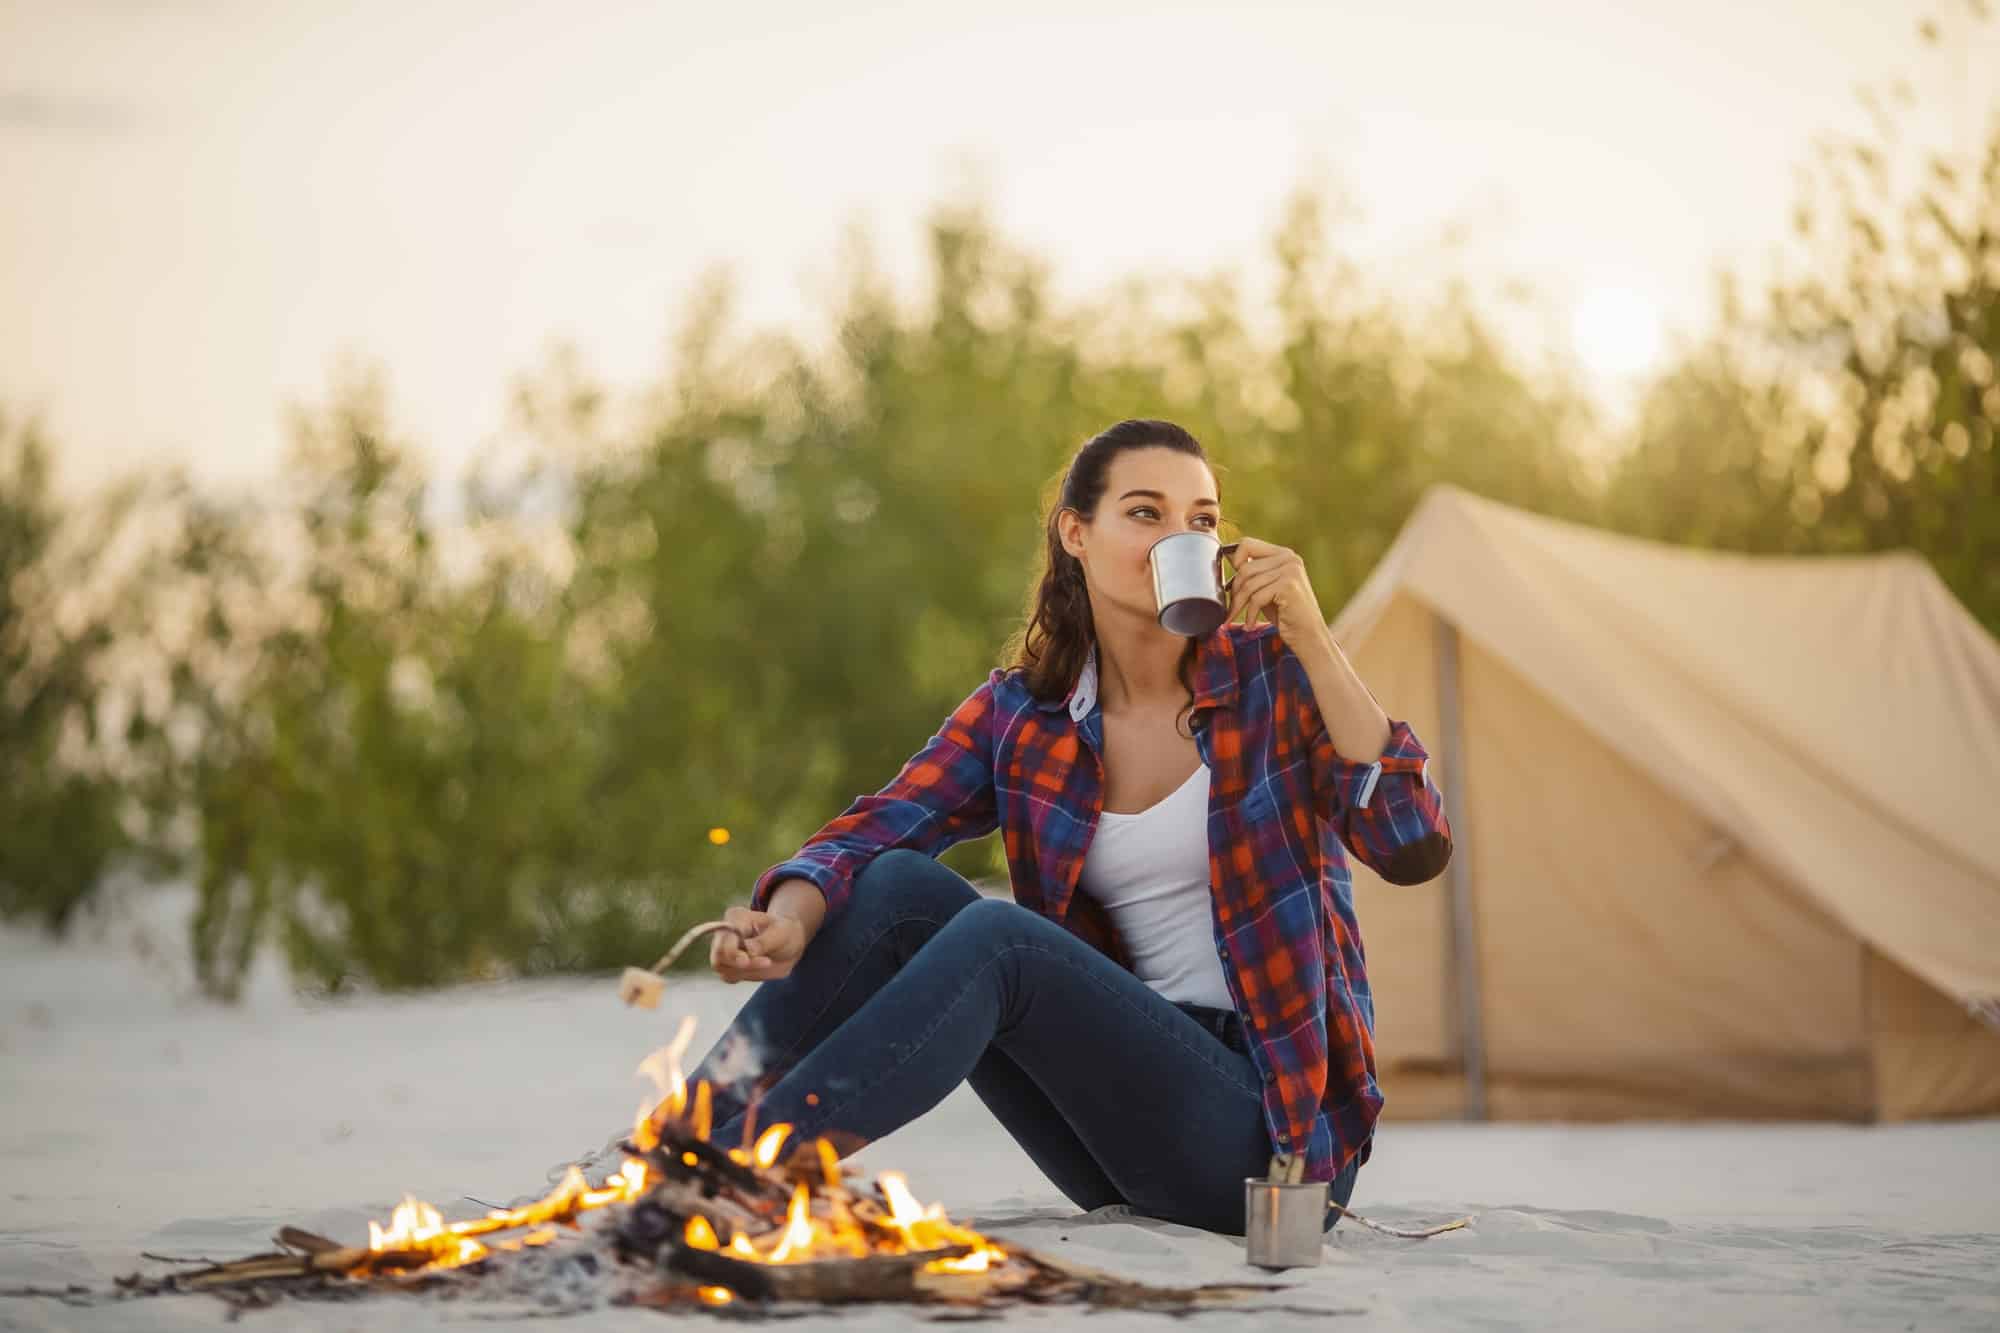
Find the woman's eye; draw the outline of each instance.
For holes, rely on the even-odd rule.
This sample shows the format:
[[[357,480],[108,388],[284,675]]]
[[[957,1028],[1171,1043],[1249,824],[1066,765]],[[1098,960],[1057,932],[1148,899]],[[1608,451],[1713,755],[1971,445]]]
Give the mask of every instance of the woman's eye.
[[[1150,517],[1157,516],[1156,512],[1151,506],[1139,506],[1128,512],[1130,516],[1137,517],[1143,516]],[[1214,516],[1207,514],[1203,514],[1196,517],[1205,521],[1210,529],[1214,529],[1218,523]]]

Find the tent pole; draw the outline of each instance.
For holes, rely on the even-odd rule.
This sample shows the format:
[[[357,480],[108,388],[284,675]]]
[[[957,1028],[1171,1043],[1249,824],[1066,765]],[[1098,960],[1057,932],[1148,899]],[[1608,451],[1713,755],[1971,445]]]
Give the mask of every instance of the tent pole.
[[[1448,983],[1456,990],[1459,1047],[1465,1088],[1465,1119],[1481,1122],[1487,1118],[1486,1079],[1479,970],[1471,895],[1466,792],[1468,767],[1464,738],[1458,633],[1454,624],[1435,615],[1438,701],[1442,744],[1450,770],[1450,781],[1443,791],[1446,817],[1453,832],[1454,851],[1444,871],[1449,902]],[[1445,996],[1448,1013],[1453,996]]]

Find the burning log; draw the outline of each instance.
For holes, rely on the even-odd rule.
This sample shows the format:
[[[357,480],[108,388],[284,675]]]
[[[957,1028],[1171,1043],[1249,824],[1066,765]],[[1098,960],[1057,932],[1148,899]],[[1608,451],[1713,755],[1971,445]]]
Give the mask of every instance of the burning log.
[[[831,1304],[882,1301],[911,1301],[919,1298],[918,1276],[930,1263],[970,1255],[972,1247],[963,1245],[905,1254],[886,1254],[862,1258],[812,1261],[796,1264],[759,1264],[732,1257],[727,1254],[682,1244],[675,1246],[665,1266],[698,1282],[727,1288],[742,1298],[758,1301],[801,1301]]]

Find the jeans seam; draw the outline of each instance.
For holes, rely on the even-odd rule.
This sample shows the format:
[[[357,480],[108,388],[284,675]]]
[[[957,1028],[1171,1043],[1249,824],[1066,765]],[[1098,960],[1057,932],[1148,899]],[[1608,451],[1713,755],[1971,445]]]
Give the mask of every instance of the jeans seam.
[[[1085,968],[1081,967],[1044,946],[1025,942],[1004,946],[971,974],[953,999],[923,1031],[905,1054],[875,1079],[822,1109],[818,1121],[823,1125],[848,1106],[894,1075],[922,1049],[962,1003],[982,975],[998,963],[1005,955],[1020,951],[1033,951],[1049,956],[1062,965],[1083,974],[1086,980],[1125,1003]],[[1168,1026],[1156,1022],[1143,1008],[1127,1006],[1197,1057],[1243,1092],[1262,1103],[1262,1089],[1241,1083],[1232,1072],[1216,1064],[1198,1047],[1185,1041]]]

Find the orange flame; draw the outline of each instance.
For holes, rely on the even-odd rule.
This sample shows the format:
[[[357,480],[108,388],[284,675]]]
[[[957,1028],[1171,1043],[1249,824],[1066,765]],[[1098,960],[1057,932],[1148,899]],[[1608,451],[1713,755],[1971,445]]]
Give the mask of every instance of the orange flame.
[[[708,1218],[696,1215],[685,1224],[685,1243],[695,1249],[722,1252],[742,1261],[773,1264],[969,1246],[966,1256],[926,1264],[926,1272],[979,1272],[1007,1259],[1007,1252],[975,1231],[950,1222],[941,1205],[920,1206],[900,1172],[882,1172],[877,1179],[889,1215],[872,1229],[863,1225],[849,1206],[837,1149],[823,1137],[813,1140],[827,1194],[816,1201],[807,1182],[795,1184],[782,1226],[756,1238],[733,1227],[725,1247]],[[653,1184],[647,1163],[632,1156],[596,1188],[573,1166],[546,1196],[520,1208],[492,1210],[480,1218],[448,1224],[434,1207],[408,1196],[395,1210],[387,1228],[370,1221],[370,1251],[423,1256],[426,1267],[448,1267],[472,1263],[488,1256],[488,1246],[474,1237],[526,1227],[535,1229],[517,1239],[496,1241],[495,1247],[508,1250],[548,1244],[558,1235],[555,1225],[589,1209],[638,1200]],[[659,1099],[639,1109],[632,1140],[642,1152],[658,1147],[663,1126],[679,1121],[678,1134],[707,1140],[712,1126],[712,1093],[706,1081],[697,1084],[691,1100],[680,1062],[694,1035],[694,1019],[684,1019],[673,1040],[647,1057],[638,1070],[654,1079]],[[769,1171],[792,1134],[794,1126],[779,1123],[763,1131],[751,1149],[728,1147],[728,1159],[743,1167]],[[725,1286],[701,1286],[700,1299],[711,1306],[728,1303],[735,1295]],[[685,1150],[677,1160],[691,1169],[699,1167],[699,1155]]]
[[[775,1161],[783,1143],[793,1130],[789,1124],[778,1124],[767,1129],[756,1141],[752,1155],[757,1167],[769,1168]]]

